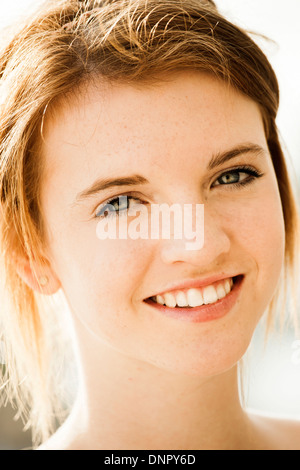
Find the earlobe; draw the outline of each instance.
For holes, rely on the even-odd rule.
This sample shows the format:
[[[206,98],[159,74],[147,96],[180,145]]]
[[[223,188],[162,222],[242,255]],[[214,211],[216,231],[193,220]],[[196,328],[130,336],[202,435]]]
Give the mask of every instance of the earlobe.
[[[61,284],[59,280],[53,271],[50,266],[42,266],[38,263],[30,264],[29,259],[21,259],[16,260],[16,265],[17,273],[21,278],[29,287],[35,291],[45,295],[52,295],[56,293],[60,288]]]

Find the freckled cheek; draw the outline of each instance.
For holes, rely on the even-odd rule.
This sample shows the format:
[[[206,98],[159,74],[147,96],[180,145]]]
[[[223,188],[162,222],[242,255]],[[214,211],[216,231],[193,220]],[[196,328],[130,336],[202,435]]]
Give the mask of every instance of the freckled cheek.
[[[133,307],[133,303],[137,290],[144,280],[144,275],[147,264],[147,240],[95,240],[78,234],[66,245],[63,251],[64,257],[60,263],[60,268],[63,275],[63,285],[65,293],[72,311],[82,322],[102,337],[108,339],[113,339],[118,331],[118,336],[127,338],[127,330],[135,318],[135,311]]]
[[[84,301],[97,295],[98,299],[108,299],[103,301],[107,303],[109,297],[111,302],[119,302],[130,296],[142,278],[141,273],[146,263],[147,251],[145,244],[148,240],[124,240],[114,239],[102,240],[97,237],[96,224],[81,224],[81,227],[72,224],[66,225],[63,220],[54,222],[50,225],[52,229],[51,246],[52,255],[55,260],[55,270],[62,283],[63,287],[68,291],[69,297],[76,298],[78,302]]]
[[[235,243],[242,247],[243,251],[249,256],[252,267],[257,272],[257,278],[252,278],[258,289],[265,289],[270,295],[276,286],[284,260],[285,234],[283,215],[279,196],[277,191],[275,190],[266,193],[260,197],[252,201],[245,201],[244,206],[237,211],[239,215],[235,219]]]
[[[93,254],[86,253],[86,256],[81,258],[82,270],[88,274],[91,285],[98,295],[98,299],[105,299],[105,302],[109,301],[111,305],[128,304],[138,287],[143,281],[143,274],[147,265],[147,250],[145,246],[146,241],[140,240],[97,240],[93,250]],[[89,258],[90,262],[86,263]]]
[[[145,241],[139,240],[99,240],[99,248],[96,249],[94,258],[91,262],[91,267],[88,279],[82,287],[82,295],[76,293],[77,303],[76,308],[84,323],[88,325],[96,334],[110,343],[117,340],[118,344],[126,343],[126,339],[136,322],[136,311],[134,305],[137,291],[144,281],[145,270],[147,265],[147,251],[145,247]],[[81,299],[86,300],[83,304]],[[80,284],[77,289],[81,289]]]

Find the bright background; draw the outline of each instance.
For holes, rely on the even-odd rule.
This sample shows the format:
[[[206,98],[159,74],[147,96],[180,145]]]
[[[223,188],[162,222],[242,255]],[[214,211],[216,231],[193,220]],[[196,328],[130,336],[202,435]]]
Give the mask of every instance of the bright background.
[[[274,40],[269,42],[253,36],[267,55],[274,68],[278,78],[281,92],[281,103],[277,122],[284,142],[287,156],[295,170],[299,182],[300,176],[300,137],[299,126],[300,104],[300,30],[299,26],[300,8],[300,0],[232,0],[215,0],[221,12],[230,20],[250,31],[260,33]],[[265,349],[264,347],[263,332],[259,327],[251,346],[245,369],[249,378],[245,386],[248,407],[270,414],[279,414],[300,419],[300,354],[297,354],[294,332],[288,331],[282,336],[277,333],[272,335]],[[18,449],[30,445],[30,435],[21,433],[21,424],[15,423],[12,418],[14,413],[8,408],[1,408],[0,413],[0,449]],[[0,0],[0,29],[28,12],[40,3],[40,0]]]

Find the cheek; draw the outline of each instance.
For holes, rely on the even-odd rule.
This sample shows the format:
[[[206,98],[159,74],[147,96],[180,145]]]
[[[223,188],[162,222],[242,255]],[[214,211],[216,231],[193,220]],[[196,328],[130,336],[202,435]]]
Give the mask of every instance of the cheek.
[[[133,324],[135,320],[135,313],[132,308],[132,300],[137,289],[143,280],[144,272],[147,268],[147,251],[143,240],[98,240],[95,232],[90,230],[85,232],[76,231],[72,237],[65,236],[64,246],[60,245],[59,250],[56,254],[56,259],[59,259],[58,269],[64,292],[71,310],[80,321],[84,325],[98,337],[110,343],[117,341],[119,345],[123,342],[123,338],[127,338],[129,328],[133,328]]]
[[[250,287],[253,293],[253,299],[262,302],[266,308],[271,299],[276,288],[279,280],[284,261],[285,241],[285,228],[280,196],[275,178],[269,178],[262,187],[255,197],[243,200],[241,205],[236,208],[236,214],[231,216],[234,221],[234,230],[231,234],[233,241],[233,246],[241,247],[241,253],[245,253],[249,258],[253,275],[249,277]]]

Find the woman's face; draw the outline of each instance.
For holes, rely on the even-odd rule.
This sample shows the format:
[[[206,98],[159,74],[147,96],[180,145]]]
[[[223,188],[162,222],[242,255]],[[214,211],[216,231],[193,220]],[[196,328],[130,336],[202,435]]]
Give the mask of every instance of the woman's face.
[[[182,72],[166,82],[147,87],[143,86],[89,84],[84,91],[55,107],[46,120],[44,132],[44,148],[45,168],[42,185],[42,202],[47,231],[49,255],[53,270],[60,281],[72,312],[92,337],[126,355],[171,371],[190,375],[209,376],[225,371],[234,365],[246,351],[257,323],[268,305],[277,286],[284,258],[284,223],[277,182],[265,137],[262,120],[258,106],[252,101],[211,76],[197,72]],[[186,239],[99,239],[96,232],[98,222],[105,217],[104,203],[119,195],[128,195],[130,208],[141,202],[150,211],[151,204],[204,204],[204,246],[197,250],[186,250]],[[231,301],[219,300],[220,309],[213,303],[201,309],[206,313],[193,322],[193,309],[180,310],[180,316],[144,301],[158,294],[172,291],[171,287],[185,283],[184,294],[189,298],[188,288],[196,279],[205,284],[212,284],[210,277],[227,278],[242,275],[242,283],[237,286]],[[138,174],[149,181],[145,184],[110,186],[84,197],[82,193],[91,187],[95,181],[129,177]],[[226,154],[232,157],[212,166],[212,159],[238,148],[237,152]],[[120,206],[119,224],[124,226],[127,218],[124,206]]]

